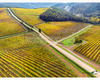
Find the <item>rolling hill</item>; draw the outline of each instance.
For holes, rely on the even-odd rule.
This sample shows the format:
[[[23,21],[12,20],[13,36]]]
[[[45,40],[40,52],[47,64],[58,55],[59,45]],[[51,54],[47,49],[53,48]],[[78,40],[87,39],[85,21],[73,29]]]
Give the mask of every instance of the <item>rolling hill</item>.
[[[18,33],[26,31],[22,28],[23,27],[19,25],[21,24],[19,24],[9,16],[6,10],[6,8],[0,8],[0,37],[6,36]]]
[[[32,9],[37,8],[50,7],[56,4],[57,3],[0,3],[0,7],[8,7],[21,8],[27,8]]]
[[[63,4],[59,3],[57,4],[56,4],[53,6],[60,8],[61,8],[69,12],[76,14],[80,14],[84,16],[85,17],[96,16],[100,16],[100,3],[61,3]]]

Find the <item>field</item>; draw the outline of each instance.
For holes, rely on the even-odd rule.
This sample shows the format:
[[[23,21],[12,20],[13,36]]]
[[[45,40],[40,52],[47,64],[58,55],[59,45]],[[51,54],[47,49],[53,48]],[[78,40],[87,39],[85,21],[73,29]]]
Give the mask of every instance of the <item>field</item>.
[[[49,8],[45,8],[33,9],[28,9],[16,8],[12,8],[13,11],[16,15],[29,24],[33,26],[35,25],[36,27],[41,29],[42,31],[54,40],[56,41],[62,38],[69,36],[69,35],[74,33],[87,26],[89,24],[83,23],[70,21],[56,22],[52,22],[44,23],[40,18],[39,20],[39,15],[47,10]]]
[[[83,44],[79,46],[75,49],[75,51],[83,55],[96,62],[100,64],[100,26],[94,26],[89,29],[89,30],[82,34],[80,36],[81,39],[88,41],[86,44]]]
[[[56,41],[63,38],[68,36],[74,33],[87,26],[89,24],[76,22],[70,21],[65,21],[63,22],[53,22],[45,23],[35,26],[38,28],[39,28],[50,37],[54,40]]]
[[[6,10],[6,8],[0,8],[0,37],[7,36],[11,34],[20,33],[18,32],[23,32],[24,30],[20,25],[9,16]]]
[[[1,39],[0,42],[0,77],[76,77],[76,75],[71,69],[66,66],[64,62],[63,62],[57,57],[45,46],[44,45],[37,36],[34,35],[34,33],[30,33],[32,32],[28,33],[22,34],[16,36],[7,38],[5,39]]]
[[[40,18],[39,20],[39,15],[47,10],[49,8],[42,8],[34,9],[30,9],[16,8],[11,8],[15,14],[29,24],[32,25],[32,26],[36,24],[43,23],[43,22]]]

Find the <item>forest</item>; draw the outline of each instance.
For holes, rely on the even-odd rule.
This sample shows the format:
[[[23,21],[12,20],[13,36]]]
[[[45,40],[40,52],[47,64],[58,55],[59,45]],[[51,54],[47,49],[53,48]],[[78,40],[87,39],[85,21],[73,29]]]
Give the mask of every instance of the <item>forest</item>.
[[[96,24],[100,23],[100,21],[99,20],[95,21],[97,20],[91,20],[84,17],[79,17],[73,14],[62,9],[56,8],[57,7],[52,7],[48,9],[43,13],[39,16],[41,20],[42,18],[42,20],[47,22],[50,21],[71,21],[82,22],[89,23]]]

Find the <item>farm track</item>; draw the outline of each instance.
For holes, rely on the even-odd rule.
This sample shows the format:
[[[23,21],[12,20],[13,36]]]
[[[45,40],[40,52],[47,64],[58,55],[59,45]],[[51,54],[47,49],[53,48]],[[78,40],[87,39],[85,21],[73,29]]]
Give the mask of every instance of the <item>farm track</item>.
[[[84,28],[73,34],[67,37],[61,39],[55,42],[58,43],[64,40],[72,37],[83,31],[88,28],[92,27],[94,25],[88,25],[88,26]]]
[[[50,44],[52,46],[62,53],[63,54],[65,55],[73,61],[79,65],[83,68],[90,72],[94,71],[96,70],[85,63],[81,61],[72,55],[61,48],[57,46],[57,45],[50,41],[43,35],[37,31],[33,28],[32,28],[28,25],[25,23],[23,23],[24,25],[36,32],[40,35],[40,37]],[[8,9],[12,16],[20,22],[22,21],[20,20],[13,14],[9,8]],[[100,77],[100,73],[97,74],[99,75],[95,75],[95,76]]]

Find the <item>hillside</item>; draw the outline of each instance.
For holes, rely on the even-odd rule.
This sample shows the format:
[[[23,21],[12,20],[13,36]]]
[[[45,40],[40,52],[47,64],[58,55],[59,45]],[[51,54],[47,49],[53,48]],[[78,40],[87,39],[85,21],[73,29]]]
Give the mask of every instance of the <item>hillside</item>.
[[[37,8],[50,7],[56,4],[57,3],[0,3],[0,7],[8,7],[21,8],[27,8],[32,9]]]
[[[90,22],[88,20],[82,17],[83,18],[79,17],[75,16],[75,15],[70,13],[58,8],[54,7],[47,9],[46,11],[39,16],[41,20],[42,19],[44,21],[69,21],[67,20],[72,21],[85,22]]]
[[[17,8],[12,8],[13,12],[19,17],[25,21],[29,24],[33,26],[33,25],[41,23],[43,23],[43,22],[40,18],[39,20],[39,15],[46,11],[48,8],[41,8],[35,9],[31,9]]]
[[[8,14],[6,10],[6,8],[0,8],[0,37],[6,36],[18,33],[26,31],[22,28],[23,27],[19,25],[21,24],[19,24],[11,18]]]
[[[62,3],[64,4],[58,3],[60,4],[55,4],[54,6],[65,10],[74,14],[78,15],[79,13],[80,16],[89,17],[96,17],[96,16],[100,18],[100,3]]]

